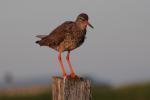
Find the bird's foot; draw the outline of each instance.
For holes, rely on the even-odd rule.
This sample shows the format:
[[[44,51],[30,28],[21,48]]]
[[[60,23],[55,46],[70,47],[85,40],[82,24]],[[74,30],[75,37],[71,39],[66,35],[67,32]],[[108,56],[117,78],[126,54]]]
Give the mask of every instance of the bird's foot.
[[[67,78],[79,78],[80,80],[80,76],[76,75],[74,74],[76,73],[72,73],[69,75],[67,75]]]
[[[63,75],[64,78],[67,78],[68,76],[65,72]]]

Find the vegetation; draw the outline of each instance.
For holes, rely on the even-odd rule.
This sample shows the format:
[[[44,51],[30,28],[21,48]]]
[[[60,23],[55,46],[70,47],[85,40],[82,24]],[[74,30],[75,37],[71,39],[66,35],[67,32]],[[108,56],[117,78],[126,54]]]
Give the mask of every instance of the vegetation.
[[[150,84],[143,84],[141,85],[133,85],[122,87],[116,89],[110,88],[112,87],[102,86],[96,86],[92,88],[92,90],[93,100],[150,100]],[[9,95],[9,96],[5,94],[6,95],[0,95],[0,100],[51,100],[52,96],[51,98],[51,93],[50,91],[46,91],[41,93],[30,95],[32,94],[24,95]]]
[[[26,95],[10,95],[4,94],[0,96],[0,100],[51,100],[52,96],[51,98],[51,92],[49,91],[45,91],[45,92],[37,94],[29,95],[30,94]]]

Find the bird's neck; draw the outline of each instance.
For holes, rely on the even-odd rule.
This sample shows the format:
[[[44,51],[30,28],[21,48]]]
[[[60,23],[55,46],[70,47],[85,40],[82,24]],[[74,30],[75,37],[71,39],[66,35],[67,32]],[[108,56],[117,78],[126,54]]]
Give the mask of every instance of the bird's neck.
[[[80,30],[85,30],[87,26],[87,25],[84,24],[80,22],[77,21],[75,22],[77,26]]]

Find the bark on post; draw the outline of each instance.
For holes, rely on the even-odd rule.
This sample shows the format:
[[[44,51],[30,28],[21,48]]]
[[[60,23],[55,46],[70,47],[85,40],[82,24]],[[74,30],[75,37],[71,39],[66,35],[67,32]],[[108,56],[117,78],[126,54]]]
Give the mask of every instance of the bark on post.
[[[53,100],[90,100],[92,99],[91,90],[91,82],[89,80],[76,78],[65,78],[57,77],[53,77],[52,90],[52,96]]]

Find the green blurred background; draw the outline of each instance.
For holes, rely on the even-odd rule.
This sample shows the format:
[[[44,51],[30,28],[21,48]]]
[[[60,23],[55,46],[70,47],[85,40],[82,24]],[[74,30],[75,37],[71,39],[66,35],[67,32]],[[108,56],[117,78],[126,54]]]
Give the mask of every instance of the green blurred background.
[[[125,86],[117,87],[113,87],[106,85],[96,85],[92,87],[92,99],[95,100],[150,100],[150,83],[144,83],[140,84],[134,84]],[[30,91],[23,91],[18,93],[18,91],[17,90],[15,94],[13,91],[16,91],[15,90],[7,92],[6,91],[0,94],[0,100],[52,100],[51,86],[47,86],[45,87],[40,87],[40,89],[36,89],[37,88],[30,89]],[[36,90],[36,92],[34,91]]]

